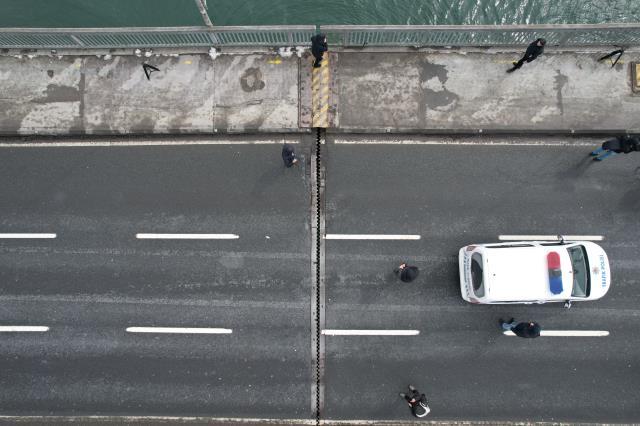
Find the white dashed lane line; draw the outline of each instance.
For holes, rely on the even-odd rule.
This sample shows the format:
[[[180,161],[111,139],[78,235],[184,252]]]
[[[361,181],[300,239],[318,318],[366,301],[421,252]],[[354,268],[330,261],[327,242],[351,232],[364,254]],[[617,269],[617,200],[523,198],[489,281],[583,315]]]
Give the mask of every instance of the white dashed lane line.
[[[58,235],[54,233],[0,233],[0,239],[55,239]]]
[[[135,235],[137,239],[159,239],[182,240],[197,239],[204,240],[208,240],[219,239],[224,240],[235,239],[239,239],[239,235],[233,234],[177,234],[157,233],[159,234],[151,233],[139,233]]]
[[[195,328],[173,327],[128,327],[125,332],[134,333],[146,333],[169,334],[232,334],[232,329],[222,328]]]
[[[326,234],[324,238],[327,240],[420,240],[422,236],[408,234],[404,235],[400,234]]]
[[[604,337],[609,336],[609,331],[593,330],[543,330],[540,332],[540,336],[555,337]],[[516,336],[512,331],[504,331],[503,334],[507,336]]]
[[[322,330],[322,335],[333,336],[415,336],[420,334],[420,330],[369,330],[347,329],[326,329]]]
[[[49,327],[45,326],[0,326],[0,332],[45,332],[49,330]]]

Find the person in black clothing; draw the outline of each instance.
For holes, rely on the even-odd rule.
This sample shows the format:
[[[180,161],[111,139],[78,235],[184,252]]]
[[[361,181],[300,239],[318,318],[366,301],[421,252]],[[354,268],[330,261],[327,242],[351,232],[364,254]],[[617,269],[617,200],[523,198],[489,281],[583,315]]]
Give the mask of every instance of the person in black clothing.
[[[590,155],[595,157],[593,161],[602,161],[608,157],[619,153],[623,153],[627,154],[636,151],[640,151],[640,138],[626,135],[614,138],[604,142],[601,147],[591,152]]]
[[[516,323],[512,317],[507,323],[501,319],[499,321],[501,328],[505,331],[512,331],[516,336],[526,338],[535,338],[540,336],[541,326],[537,323],[532,321]]]
[[[298,161],[295,154],[294,148],[292,145],[288,144],[284,144],[282,151],[282,156],[284,163],[286,167],[290,167],[297,163]]]
[[[321,66],[321,62],[323,58],[323,53],[328,50],[327,40],[326,35],[322,34],[317,34],[311,38],[312,45],[311,47],[311,51],[315,59],[313,67],[316,68]]]
[[[414,266],[410,266],[405,263],[401,263],[398,268],[394,270],[394,274],[399,275],[400,280],[407,283],[411,282],[416,279],[419,274],[419,269]]]
[[[528,46],[524,55],[519,61],[513,63],[513,67],[506,72],[510,73],[522,67],[523,63],[525,62],[529,63],[536,59],[539,55],[543,53],[546,40],[542,38],[538,38]]]
[[[414,416],[419,418],[424,417],[430,412],[430,410],[425,394],[422,394],[416,389],[411,385],[409,385],[409,394],[401,393],[399,395],[406,400],[411,409]]]

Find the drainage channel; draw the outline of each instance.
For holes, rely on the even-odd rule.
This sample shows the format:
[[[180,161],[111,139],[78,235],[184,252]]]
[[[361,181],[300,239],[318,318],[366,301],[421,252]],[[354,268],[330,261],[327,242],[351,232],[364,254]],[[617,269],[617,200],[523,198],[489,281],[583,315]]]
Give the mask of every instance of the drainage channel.
[[[312,366],[313,370],[312,397],[312,410],[315,414],[316,425],[319,425],[324,408],[324,368],[325,354],[324,337],[322,333],[325,323],[325,288],[324,284],[325,268],[325,250],[323,237],[325,230],[324,201],[325,171],[322,163],[323,147],[326,147],[325,140],[325,129],[316,128],[316,139],[311,158],[311,190],[312,196],[311,205],[313,221],[311,233],[312,237],[312,313],[311,317],[312,339]]]

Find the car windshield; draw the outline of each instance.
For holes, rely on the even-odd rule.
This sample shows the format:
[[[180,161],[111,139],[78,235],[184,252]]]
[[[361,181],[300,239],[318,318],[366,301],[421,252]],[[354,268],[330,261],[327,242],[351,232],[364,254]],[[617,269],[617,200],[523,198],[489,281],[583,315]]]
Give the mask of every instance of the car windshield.
[[[573,280],[572,297],[588,297],[590,292],[590,284],[589,267],[585,248],[580,245],[567,248],[571,260],[573,272]]]
[[[484,297],[485,290],[484,292],[482,257],[480,253],[475,253],[472,255],[471,270],[471,278],[474,292],[477,297]]]

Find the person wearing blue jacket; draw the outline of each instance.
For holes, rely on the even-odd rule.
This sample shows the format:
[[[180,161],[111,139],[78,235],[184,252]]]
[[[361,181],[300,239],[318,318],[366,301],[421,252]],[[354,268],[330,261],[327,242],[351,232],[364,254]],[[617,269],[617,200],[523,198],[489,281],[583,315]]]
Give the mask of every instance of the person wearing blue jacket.
[[[624,136],[619,136],[604,142],[601,147],[591,152],[590,155],[594,157],[593,161],[601,161],[615,154],[623,153],[627,154],[636,151],[640,151],[640,138],[626,135]]]

